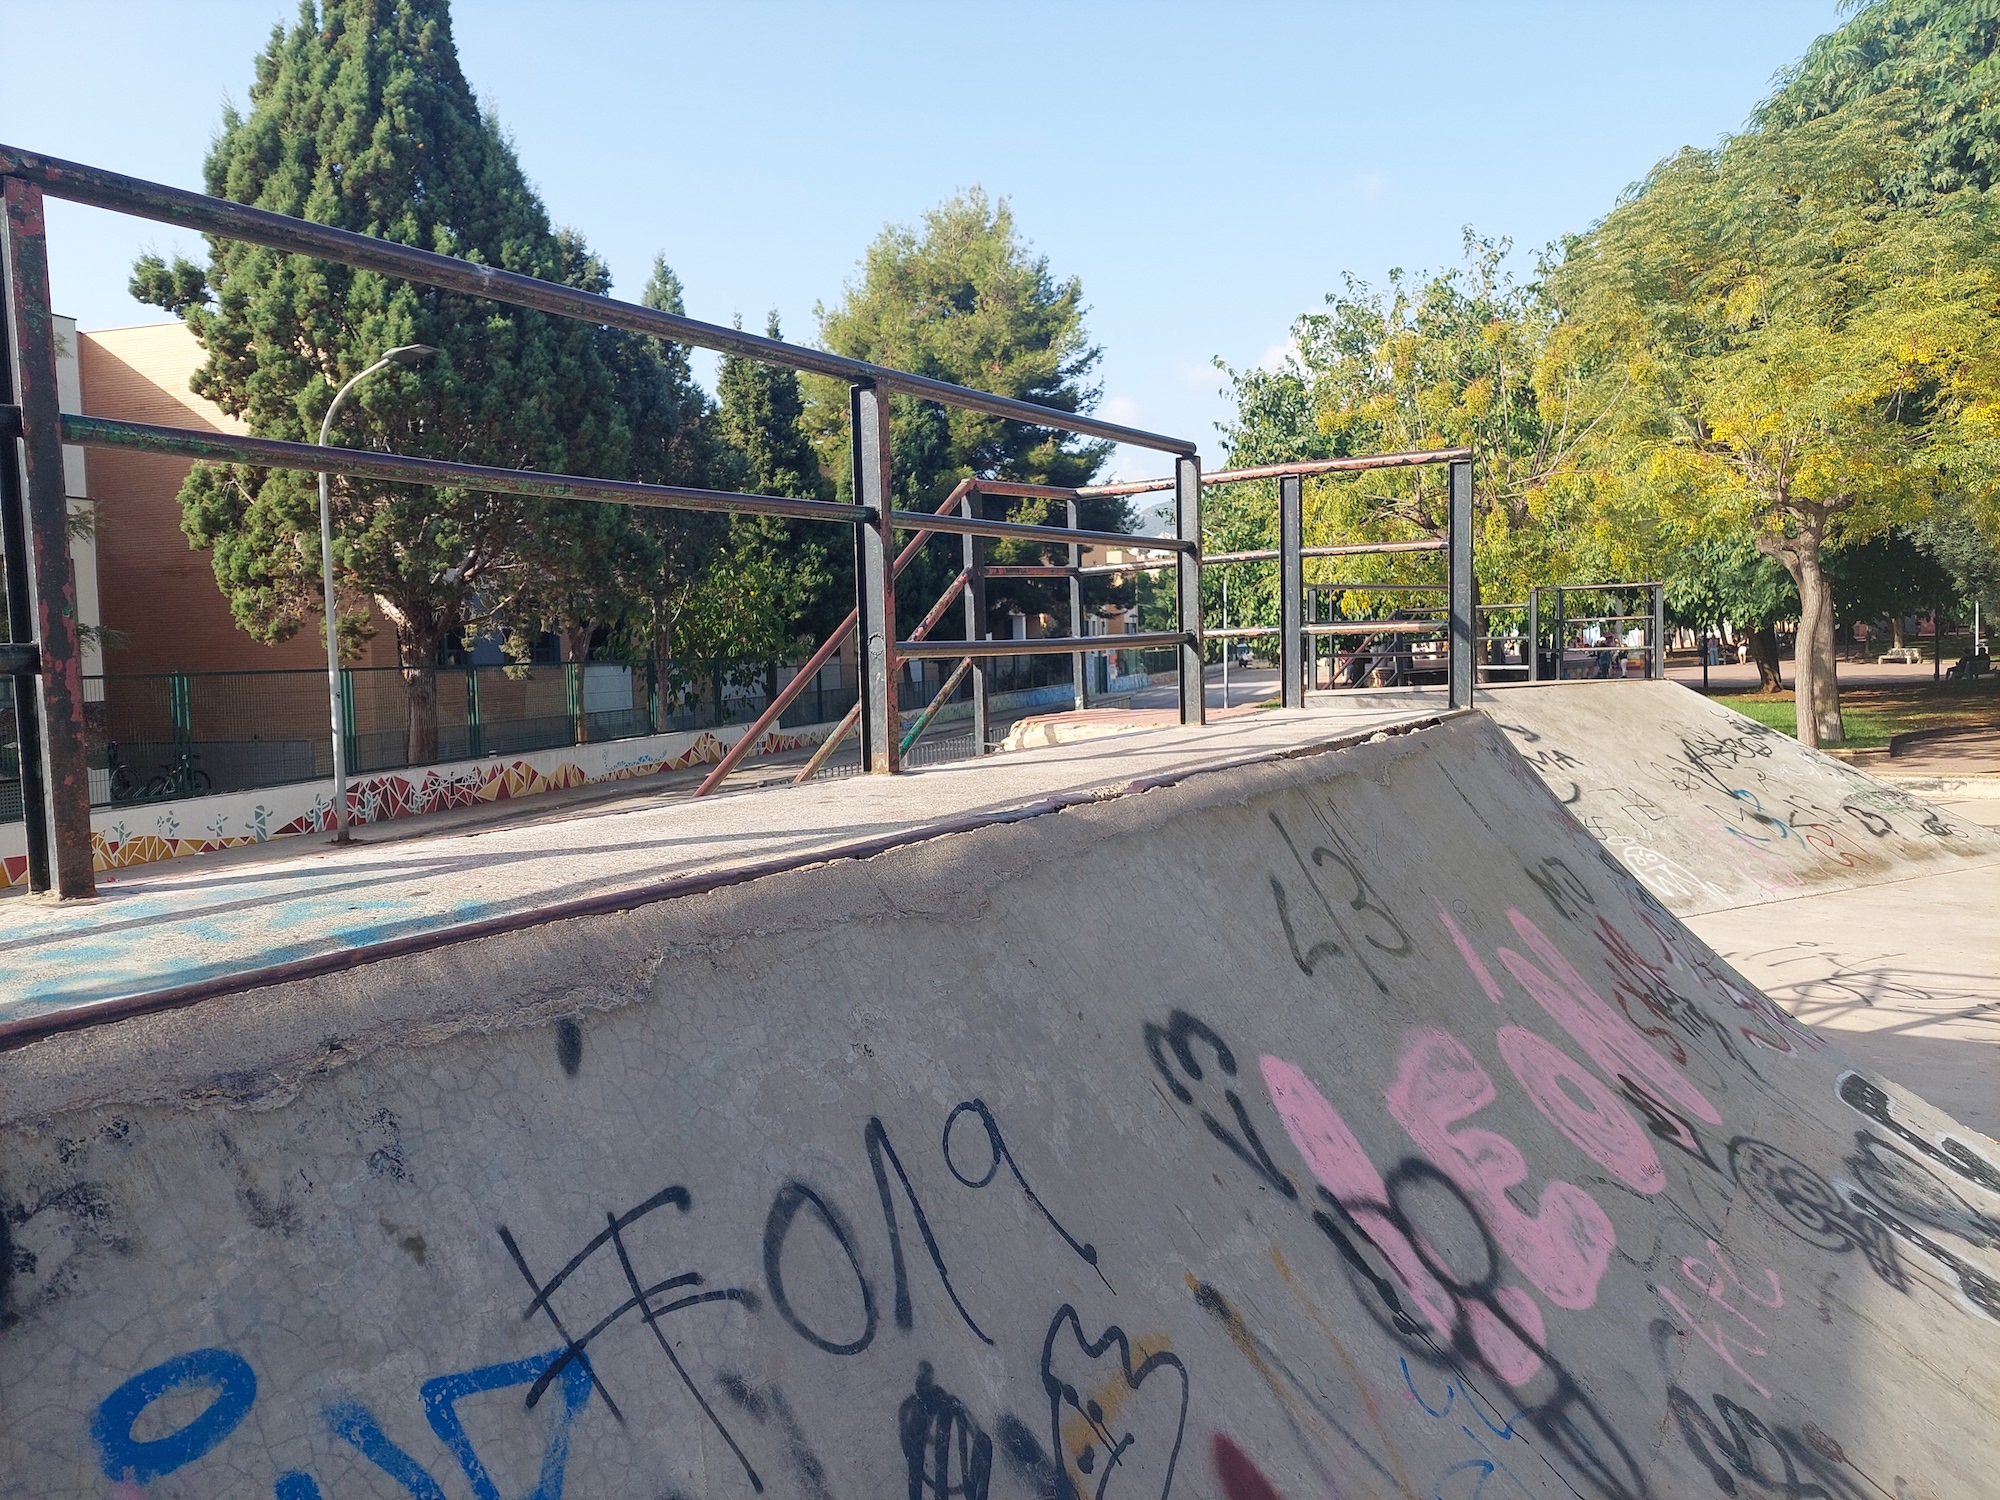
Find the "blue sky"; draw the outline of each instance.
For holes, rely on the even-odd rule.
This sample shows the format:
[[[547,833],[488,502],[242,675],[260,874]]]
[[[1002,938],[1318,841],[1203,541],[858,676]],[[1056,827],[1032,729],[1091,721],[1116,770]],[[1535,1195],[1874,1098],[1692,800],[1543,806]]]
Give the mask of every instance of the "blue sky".
[[[756,325],[775,306],[790,338],[811,339],[815,303],[836,301],[871,237],[975,183],[1012,200],[1019,225],[1060,276],[1081,276],[1103,362],[1104,415],[1220,448],[1214,425],[1228,413],[1213,358],[1249,366],[1282,348],[1290,322],[1351,273],[1378,283],[1390,267],[1441,268],[1458,260],[1462,225],[1512,239],[1523,253],[1597,218],[1662,156],[1737,129],[1778,71],[1840,18],[1835,0],[1603,0],[1599,3],[1213,3],[813,4],[459,0],[454,23],[465,72],[509,132],[557,222],[579,228],[634,297],[659,249],[682,275],[693,316]],[[0,141],[194,188],[225,97],[245,105],[252,61],[274,24],[297,14],[284,0],[14,0],[7,8],[7,50],[36,64],[12,70],[0,100]],[[159,319],[123,291],[136,252],[200,249],[154,225],[52,203],[50,236],[57,307],[92,328]],[[1123,478],[1156,472],[1158,459],[1121,450],[1113,470]]]

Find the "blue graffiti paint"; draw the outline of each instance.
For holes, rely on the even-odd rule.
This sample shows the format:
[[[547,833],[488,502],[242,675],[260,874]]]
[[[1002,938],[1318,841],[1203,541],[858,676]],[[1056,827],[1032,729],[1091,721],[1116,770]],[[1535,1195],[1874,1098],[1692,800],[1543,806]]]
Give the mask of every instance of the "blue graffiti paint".
[[[456,1455],[477,1500],[503,1500],[499,1490],[476,1453],[455,1408],[457,1403],[468,1396],[515,1386],[532,1385],[567,1351],[560,1347],[539,1355],[429,1380],[420,1389],[426,1415],[435,1434]],[[588,1398],[593,1384],[586,1357],[580,1355],[566,1363],[557,1376],[563,1392],[563,1408],[556,1418],[545,1449],[536,1488],[521,1500],[561,1500],[572,1423]]]
[[[275,1500],[322,1500],[322,1492],[314,1479],[309,1475],[299,1471],[288,1471],[278,1477],[275,1483]]]
[[[423,1467],[389,1438],[372,1414],[358,1403],[348,1402],[327,1407],[323,1415],[329,1431],[336,1437],[347,1442],[404,1488],[413,1500],[446,1500],[443,1490]]]
[[[237,1354],[218,1347],[184,1353],[131,1377],[102,1400],[89,1426],[105,1476],[145,1484],[205,1456],[241,1424],[255,1399],[258,1385],[252,1368]],[[217,1395],[198,1416],[168,1436],[143,1441],[132,1436],[132,1428],[145,1409],[168,1392],[191,1386],[213,1387]]]
[[[1468,1423],[1461,1423],[1459,1430],[1482,1455],[1454,1463],[1445,1469],[1435,1493],[1435,1500],[1441,1500],[1452,1479],[1460,1474],[1476,1474],[1478,1478],[1465,1500],[1485,1500],[1488,1482],[1497,1472],[1525,1495],[1528,1489],[1483,1436]],[[1407,1358],[1398,1357],[1409,1398],[1433,1419],[1445,1419],[1453,1410],[1462,1388],[1454,1381],[1447,1381],[1442,1407],[1434,1407],[1418,1392]],[[1496,1426],[1467,1388],[1467,1407],[1487,1434],[1505,1443],[1517,1440],[1514,1424],[1520,1413]]]

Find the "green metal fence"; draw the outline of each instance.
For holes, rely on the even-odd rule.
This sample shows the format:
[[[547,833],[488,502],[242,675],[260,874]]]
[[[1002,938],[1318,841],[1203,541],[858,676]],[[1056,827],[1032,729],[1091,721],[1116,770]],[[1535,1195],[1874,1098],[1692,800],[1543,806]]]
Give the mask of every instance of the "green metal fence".
[[[343,720],[350,769],[358,775],[404,768],[414,764],[485,758],[747,722],[763,710],[771,683],[784,684],[795,674],[791,666],[751,675],[706,664],[680,664],[677,670],[594,662],[518,667],[438,667],[430,678],[436,706],[436,751],[425,755],[411,733],[411,689],[399,668],[362,668],[343,671]],[[329,777],[332,772],[327,682],[324,673],[307,670],[86,677],[84,681],[92,741],[92,800],[96,806],[255,788]],[[779,722],[784,729],[839,718],[855,700],[836,663],[800,696]],[[19,816],[17,793],[10,807],[0,783],[0,820]]]
[[[476,759],[751,722],[797,671],[793,664],[761,671],[685,662],[668,671],[656,664],[571,663],[522,667],[439,667],[434,672],[437,736],[435,756],[412,755],[409,687],[400,668],[354,668],[343,672],[343,715],[350,769],[355,775],[402,769],[414,764]],[[269,787],[332,776],[327,678],[313,669],[85,677],[93,805],[106,806]],[[839,720],[855,702],[856,690],[835,661],[779,718],[781,730]],[[1069,679],[1070,661],[1061,655],[994,658],[989,667],[993,692],[1019,691]],[[0,677],[0,824],[22,816],[11,681]],[[950,662],[911,661],[901,695],[906,706],[927,704],[950,671]]]

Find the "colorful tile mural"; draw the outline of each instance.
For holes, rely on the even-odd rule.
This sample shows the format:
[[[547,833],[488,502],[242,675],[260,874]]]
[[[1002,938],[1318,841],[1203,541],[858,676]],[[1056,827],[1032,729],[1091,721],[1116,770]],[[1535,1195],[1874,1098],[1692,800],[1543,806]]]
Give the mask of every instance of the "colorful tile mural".
[[[719,761],[743,729],[676,733],[535,752],[516,758],[465,762],[359,777],[347,789],[350,820],[360,825],[606,781],[637,778]],[[332,831],[334,823],[331,782],[309,782],[252,791],[93,809],[94,866],[102,872],[306,833]],[[22,824],[0,825],[0,889],[26,882],[26,842]],[[834,726],[819,725],[763,735],[751,755],[769,755],[817,744]]]

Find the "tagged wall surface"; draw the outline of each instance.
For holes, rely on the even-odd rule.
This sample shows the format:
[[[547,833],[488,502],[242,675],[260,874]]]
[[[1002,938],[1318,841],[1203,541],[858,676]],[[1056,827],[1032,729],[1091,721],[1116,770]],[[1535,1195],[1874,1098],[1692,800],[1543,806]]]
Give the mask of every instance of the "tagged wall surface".
[[[1988,1496],[1996,1455],[1988,1400],[2000,1363],[2000,1149],[1823,1047],[1738,979],[1579,829],[1501,731],[1472,715],[1355,749],[1210,773],[1170,787],[608,917],[574,921],[46,1041],[0,1058],[0,1495],[213,1497],[1099,1497]]]
[[[1693,915],[1973,863],[2000,861],[2000,836],[1711,701],[1674,682],[1568,683],[1505,689],[1483,696],[1481,704],[1580,823],[1674,912]]]

